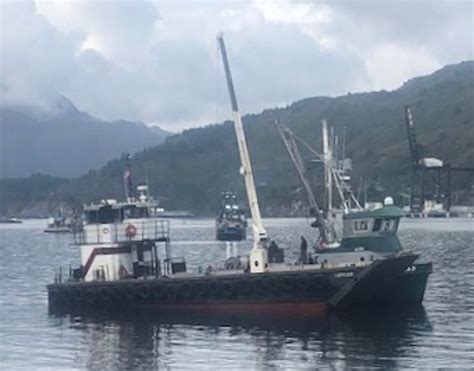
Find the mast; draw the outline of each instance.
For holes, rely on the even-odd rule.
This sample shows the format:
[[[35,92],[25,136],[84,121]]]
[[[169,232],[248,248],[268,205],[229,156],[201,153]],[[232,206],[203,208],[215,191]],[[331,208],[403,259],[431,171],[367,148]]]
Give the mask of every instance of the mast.
[[[331,172],[332,168],[332,155],[330,146],[330,142],[327,124],[327,120],[322,120],[322,131],[323,151],[324,173],[325,185],[326,189],[327,199],[327,210],[329,215],[332,209],[332,176]]]
[[[126,200],[128,203],[132,199],[134,195],[132,182],[131,175],[131,158],[130,154],[126,154],[126,168],[124,174],[124,183]]]
[[[324,164],[325,183],[327,198],[328,218],[328,224],[331,224],[332,213],[333,209],[333,187],[336,190],[341,202],[342,211],[347,214],[351,211],[352,205],[359,210],[363,209],[354,194],[349,183],[351,176],[347,174],[345,166],[345,141],[345,128],[343,136],[341,153],[338,151],[338,145],[339,137],[335,135],[333,125],[328,129],[327,121],[322,119],[323,160]],[[342,158],[337,158],[340,154]]]
[[[250,254],[250,269],[252,273],[262,272],[266,271],[268,264],[268,256],[266,248],[267,236],[261,217],[253,174],[244,131],[236,97],[222,32],[217,38],[221,53],[230,99],[233,117],[234,126],[237,140],[241,164],[240,172],[243,176],[245,181],[246,191],[250,208],[254,238],[254,245]]]

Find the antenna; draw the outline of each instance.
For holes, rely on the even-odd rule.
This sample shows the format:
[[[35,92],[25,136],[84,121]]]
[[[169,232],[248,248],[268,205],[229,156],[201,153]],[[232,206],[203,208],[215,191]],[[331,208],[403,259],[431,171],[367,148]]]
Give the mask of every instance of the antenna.
[[[149,181],[148,168],[148,164],[145,164],[145,182],[147,189],[147,199],[150,200],[150,196]]]
[[[134,197],[133,184],[132,185],[131,172],[131,157],[129,153],[127,153],[126,156],[126,168],[124,172],[124,183],[126,200],[129,201],[130,199]]]

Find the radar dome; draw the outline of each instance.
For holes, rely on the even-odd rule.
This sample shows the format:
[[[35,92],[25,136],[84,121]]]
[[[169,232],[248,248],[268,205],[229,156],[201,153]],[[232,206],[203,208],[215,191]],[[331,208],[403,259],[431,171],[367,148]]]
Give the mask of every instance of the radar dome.
[[[394,201],[392,197],[389,196],[384,199],[384,206],[390,206],[394,205]]]

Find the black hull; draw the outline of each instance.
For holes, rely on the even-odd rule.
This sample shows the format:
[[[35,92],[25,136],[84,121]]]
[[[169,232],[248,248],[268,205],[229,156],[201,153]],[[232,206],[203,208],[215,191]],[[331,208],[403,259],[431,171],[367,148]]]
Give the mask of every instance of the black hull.
[[[352,280],[331,297],[328,302],[331,307],[340,310],[359,308],[366,309],[373,307],[395,306],[403,304],[419,304],[422,302],[428,278],[432,271],[432,267],[431,263],[419,264],[406,264],[407,260],[411,256],[407,255],[406,259],[392,258],[376,261],[365,269],[365,274],[360,274],[353,280]]]
[[[113,282],[65,283],[48,285],[48,294],[50,309],[53,313],[77,312],[77,310],[127,310],[140,308],[176,312],[184,311],[226,313],[260,312],[293,314],[298,315],[313,315],[329,309],[342,309],[390,304],[418,303],[422,301],[427,279],[432,269],[417,269],[412,272],[405,269],[410,266],[414,259],[397,260],[389,259],[381,265],[380,269],[356,268],[343,268],[339,269],[255,274],[226,275],[193,277],[124,280]],[[394,272],[389,280],[380,280],[377,270],[390,271],[391,267]]]
[[[374,296],[373,301],[379,304],[391,305],[394,303],[408,303],[421,305],[423,300],[429,275],[432,271],[432,263],[425,263],[423,264],[416,264],[412,269],[405,272],[396,280],[389,284],[385,290],[381,290]]]
[[[219,241],[241,241],[246,239],[246,229],[244,228],[237,228],[223,227],[221,228],[217,228],[216,235],[216,239]]]
[[[44,233],[61,234],[72,233],[72,230],[68,228],[48,228],[43,231]]]

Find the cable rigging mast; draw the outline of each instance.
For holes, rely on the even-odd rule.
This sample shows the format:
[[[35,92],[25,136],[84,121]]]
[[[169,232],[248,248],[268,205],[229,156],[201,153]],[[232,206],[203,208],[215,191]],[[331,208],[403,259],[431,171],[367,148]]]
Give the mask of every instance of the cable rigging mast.
[[[336,241],[335,222],[332,215],[335,210],[333,203],[333,189],[334,187],[340,200],[340,208],[345,215],[354,210],[362,210],[361,206],[350,186],[350,176],[348,172],[351,168],[350,163],[350,159],[345,158],[345,148],[339,149],[338,137],[334,135],[333,127],[329,132],[326,120],[322,120],[322,142],[323,154],[321,155],[302,139],[295,134],[288,128],[275,120],[275,123],[291,159],[297,171],[306,193],[312,216],[316,216],[316,222],[313,226],[317,227],[320,232],[321,243],[326,244],[330,244]],[[322,162],[324,165],[324,183],[326,190],[326,202],[327,214],[325,218],[318,204],[310,183],[298,146],[300,144],[310,151],[315,157],[314,162]],[[343,138],[342,145],[345,146],[345,138]],[[337,157],[340,151],[341,158]]]
[[[327,206],[328,210],[332,210],[332,190],[334,185],[340,199],[342,211],[346,214],[350,213],[354,209],[360,211],[362,208],[349,183],[351,179],[349,172],[352,169],[351,160],[345,157],[345,130],[342,145],[342,150],[338,152],[338,136],[334,136],[334,127],[328,129],[326,120],[322,120],[322,133],[323,155],[323,160],[325,172],[325,183],[327,190]]]
[[[320,233],[320,237],[323,243],[328,243],[329,241],[327,227],[322,213],[316,200],[308,178],[306,172],[300,152],[297,145],[296,140],[299,139],[291,130],[281,124],[277,121],[274,121],[291,159],[297,171],[306,193],[310,207],[310,211],[311,215],[316,217],[316,224]],[[308,146],[310,148],[312,153],[316,155],[319,160],[322,157],[310,147]]]

